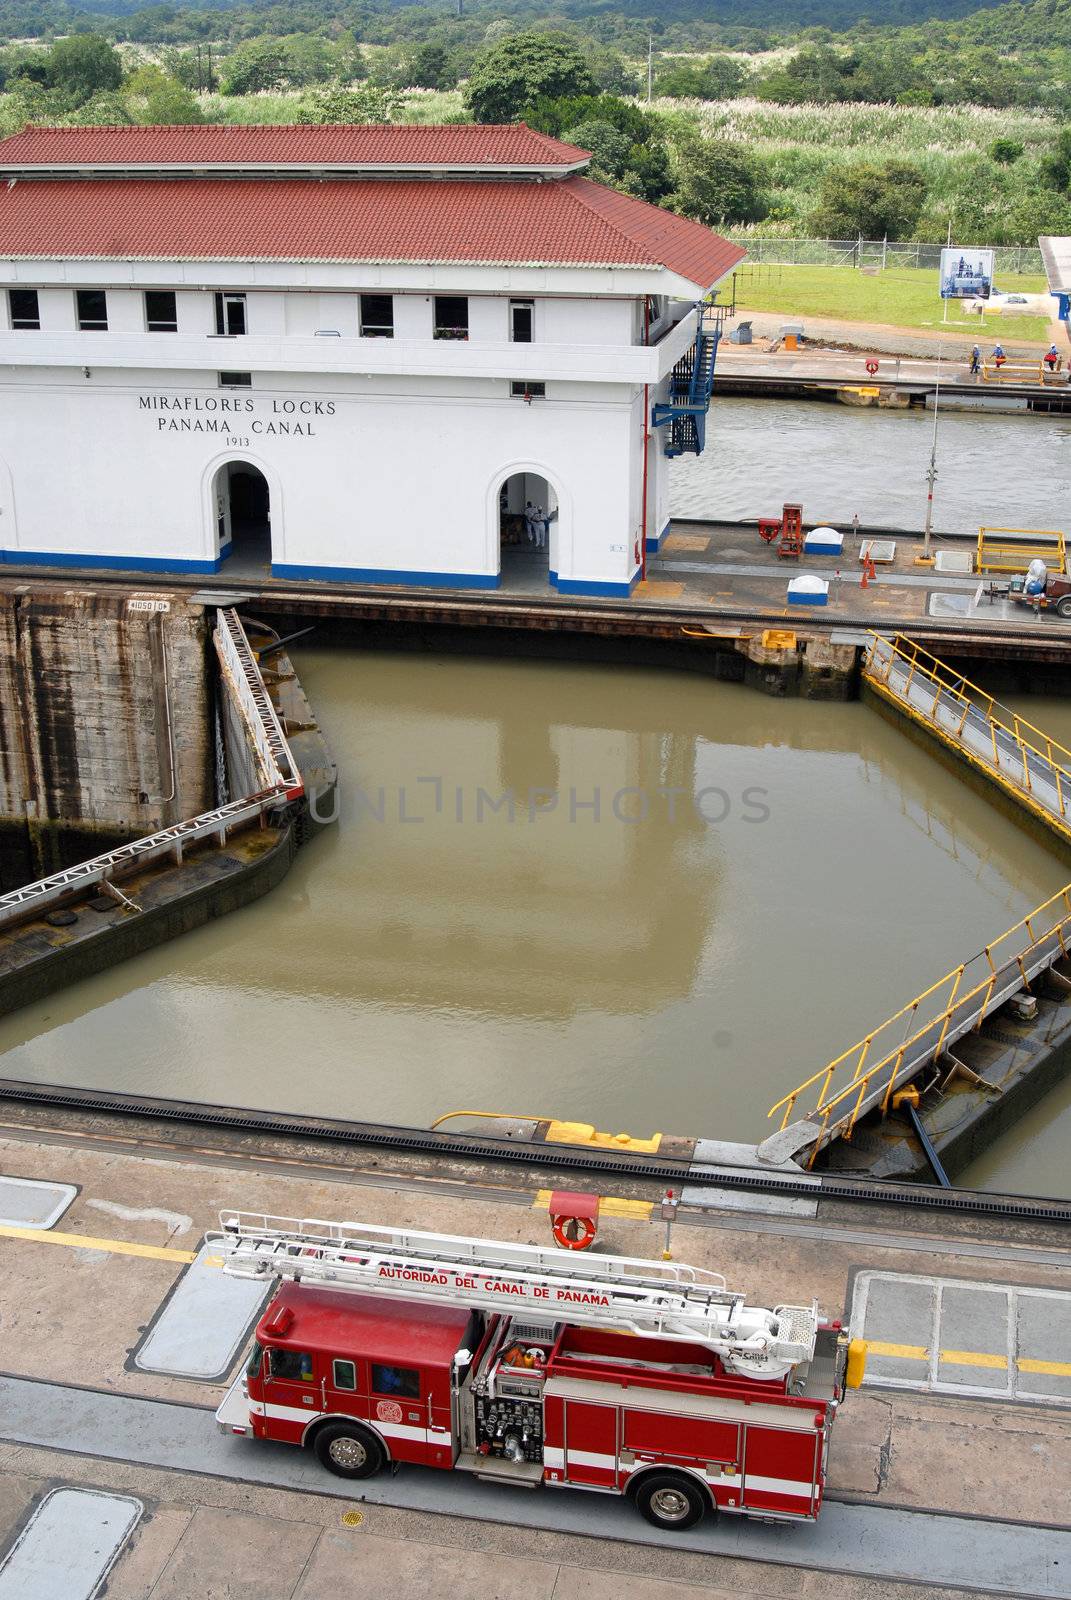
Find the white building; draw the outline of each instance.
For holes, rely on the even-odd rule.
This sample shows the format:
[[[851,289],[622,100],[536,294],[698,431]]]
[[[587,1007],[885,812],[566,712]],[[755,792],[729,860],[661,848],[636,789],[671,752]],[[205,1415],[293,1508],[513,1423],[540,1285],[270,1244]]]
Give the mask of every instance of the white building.
[[[586,153],[518,125],[499,127],[165,127],[29,128],[0,142],[0,559],[12,565],[235,573],[267,572],[286,578],[494,588],[511,572],[570,593],[627,594],[638,573],[642,541],[656,549],[668,519],[667,452],[701,448],[715,347],[697,332],[697,303],[735,267],[743,252],[700,226],[585,179]]]

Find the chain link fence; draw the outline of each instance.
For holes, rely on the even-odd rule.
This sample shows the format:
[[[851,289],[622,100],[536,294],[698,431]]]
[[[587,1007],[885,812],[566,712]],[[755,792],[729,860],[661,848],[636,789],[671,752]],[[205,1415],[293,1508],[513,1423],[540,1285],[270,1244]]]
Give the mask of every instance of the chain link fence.
[[[877,270],[888,268],[917,268],[938,271],[943,247],[940,243],[893,242],[886,240],[823,240],[768,237],[743,232],[729,235],[733,242],[747,250],[749,262],[757,264],[847,266]],[[1041,274],[1044,270],[1040,250],[1034,246],[995,247],[995,274]]]

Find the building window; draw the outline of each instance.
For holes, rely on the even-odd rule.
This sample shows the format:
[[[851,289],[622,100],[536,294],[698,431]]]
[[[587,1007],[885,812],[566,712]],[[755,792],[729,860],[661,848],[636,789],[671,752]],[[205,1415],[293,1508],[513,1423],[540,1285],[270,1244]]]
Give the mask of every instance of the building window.
[[[394,338],[394,324],[393,295],[360,294],[360,333],[361,337],[386,338]]]
[[[87,289],[76,291],[77,320],[79,329],[83,331],[106,331],[108,327],[106,294],[104,290]]]
[[[247,372],[221,371],[218,375],[219,386],[229,388],[252,388],[252,375]]]
[[[528,400],[546,397],[546,387],[544,382],[530,382],[523,380],[515,380],[511,382],[510,389],[511,396]]]
[[[151,332],[177,332],[177,319],[176,296],[175,291],[145,291],[145,313],[147,330]]]
[[[511,300],[509,305],[510,319],[510,338],[512,342],[533,343],[534,319],[534,303],[530,301]]]
[[[40,326],[38,291],[34,289],[10,289],[8,293],[10,320],[12,329],[27,329],[38,330]]]
[[[246,334],[246,298],[245,294],[216,292],[215,297],[215,320],[217,336],[238,336]]]
[[[356,1391],[356,1373],[355,1364],[350,1360],[334,1359],[333,1364],[333,1385],[336,1390]]]
[[[467,340],[469,323],[468,318],[468,301],[467,297],[449,296],[436,296],[434,302],[434,338],[439,339]]]
[[[391,1365],[372,1364],[371,1369],[372,1389],[379,1394],[400,1396],[404,1398],[420,1398],[420,1376],[417,1370]]]
[[[270,1375],[273,1378],[300,1382],[311,1381],[313,1374],[313,1359],[311,1353],[295,1351],[287,1348],[272,1348],[269,1353]]]

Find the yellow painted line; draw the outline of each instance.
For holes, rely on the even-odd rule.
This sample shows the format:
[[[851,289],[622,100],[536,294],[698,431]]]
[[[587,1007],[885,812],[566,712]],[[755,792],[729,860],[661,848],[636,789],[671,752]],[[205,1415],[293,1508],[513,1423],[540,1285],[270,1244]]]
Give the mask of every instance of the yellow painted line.
[[[945,1364],[1001,1370],[1008,1370],[1008,1360],[1006,1356],[980,1352],[942,1349],[939,1353],[940,1361]]]
[[[881,1355],[913,1360],[928,1360],[930,1352],[926,1347],[886,1342],[873,1340],[868,1337],[866,1341],[868,1354]]]
[[[1020,1371],[1030,1373],[1064,1377],[1071,1377],[1071,1363],[1066,1362],[1044,1361],[1032,1358],[1021,1358],[1016,1362]]]
[[[600,1197],[600,1216],[649,1221],[654,1202],[644,1202],[614,1197]],[[533,1204],[534,1209],[548,1209],[552,1191],[548,1190],[541,1190],[536,1193]]]
[[[141,1244],[133,1242],[45,1230],[24,1229],[5,1225],[0,1227],[0,1238],[9,1238],[81,1249],[87,1249],[123,1255],[130,1255],[149,1259],[178,1261],[189,1264],[196,1259],[194,1252]]]
[[[946,1364],[995,1370],[1008,1370],[1008,1360],[1006,1356],[983,1352],[948,1349],[938,1351],[940,1361]],[[909,1360],[928,1360],[930,1353],[926,1347],[873,1340],[868,1338],[866,1342],[869,1354],[886,1356]],[[1071,1362],[1045,1361],[1033,1358],[1019,1358],[1016,1364],[1020,1372],[1060,1377],[1071,1377]]]

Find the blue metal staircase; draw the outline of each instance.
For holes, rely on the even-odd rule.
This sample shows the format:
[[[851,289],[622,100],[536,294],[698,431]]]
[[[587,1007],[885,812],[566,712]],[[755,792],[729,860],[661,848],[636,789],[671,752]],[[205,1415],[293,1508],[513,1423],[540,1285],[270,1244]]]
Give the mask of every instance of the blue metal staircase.
[[[686,453],[701,454],[705,445],[705,425],[710,402],[717,350],[721,335],[722,315],[716,315],[712,323],[700,322],[694,345],[678,360],[671,375],[669,400],[655,405],[652,412],[652,427],[669,426],[664,442],[665,455],[675,457]],[[720,313],[724,309],[716,306],[715,311]]]

